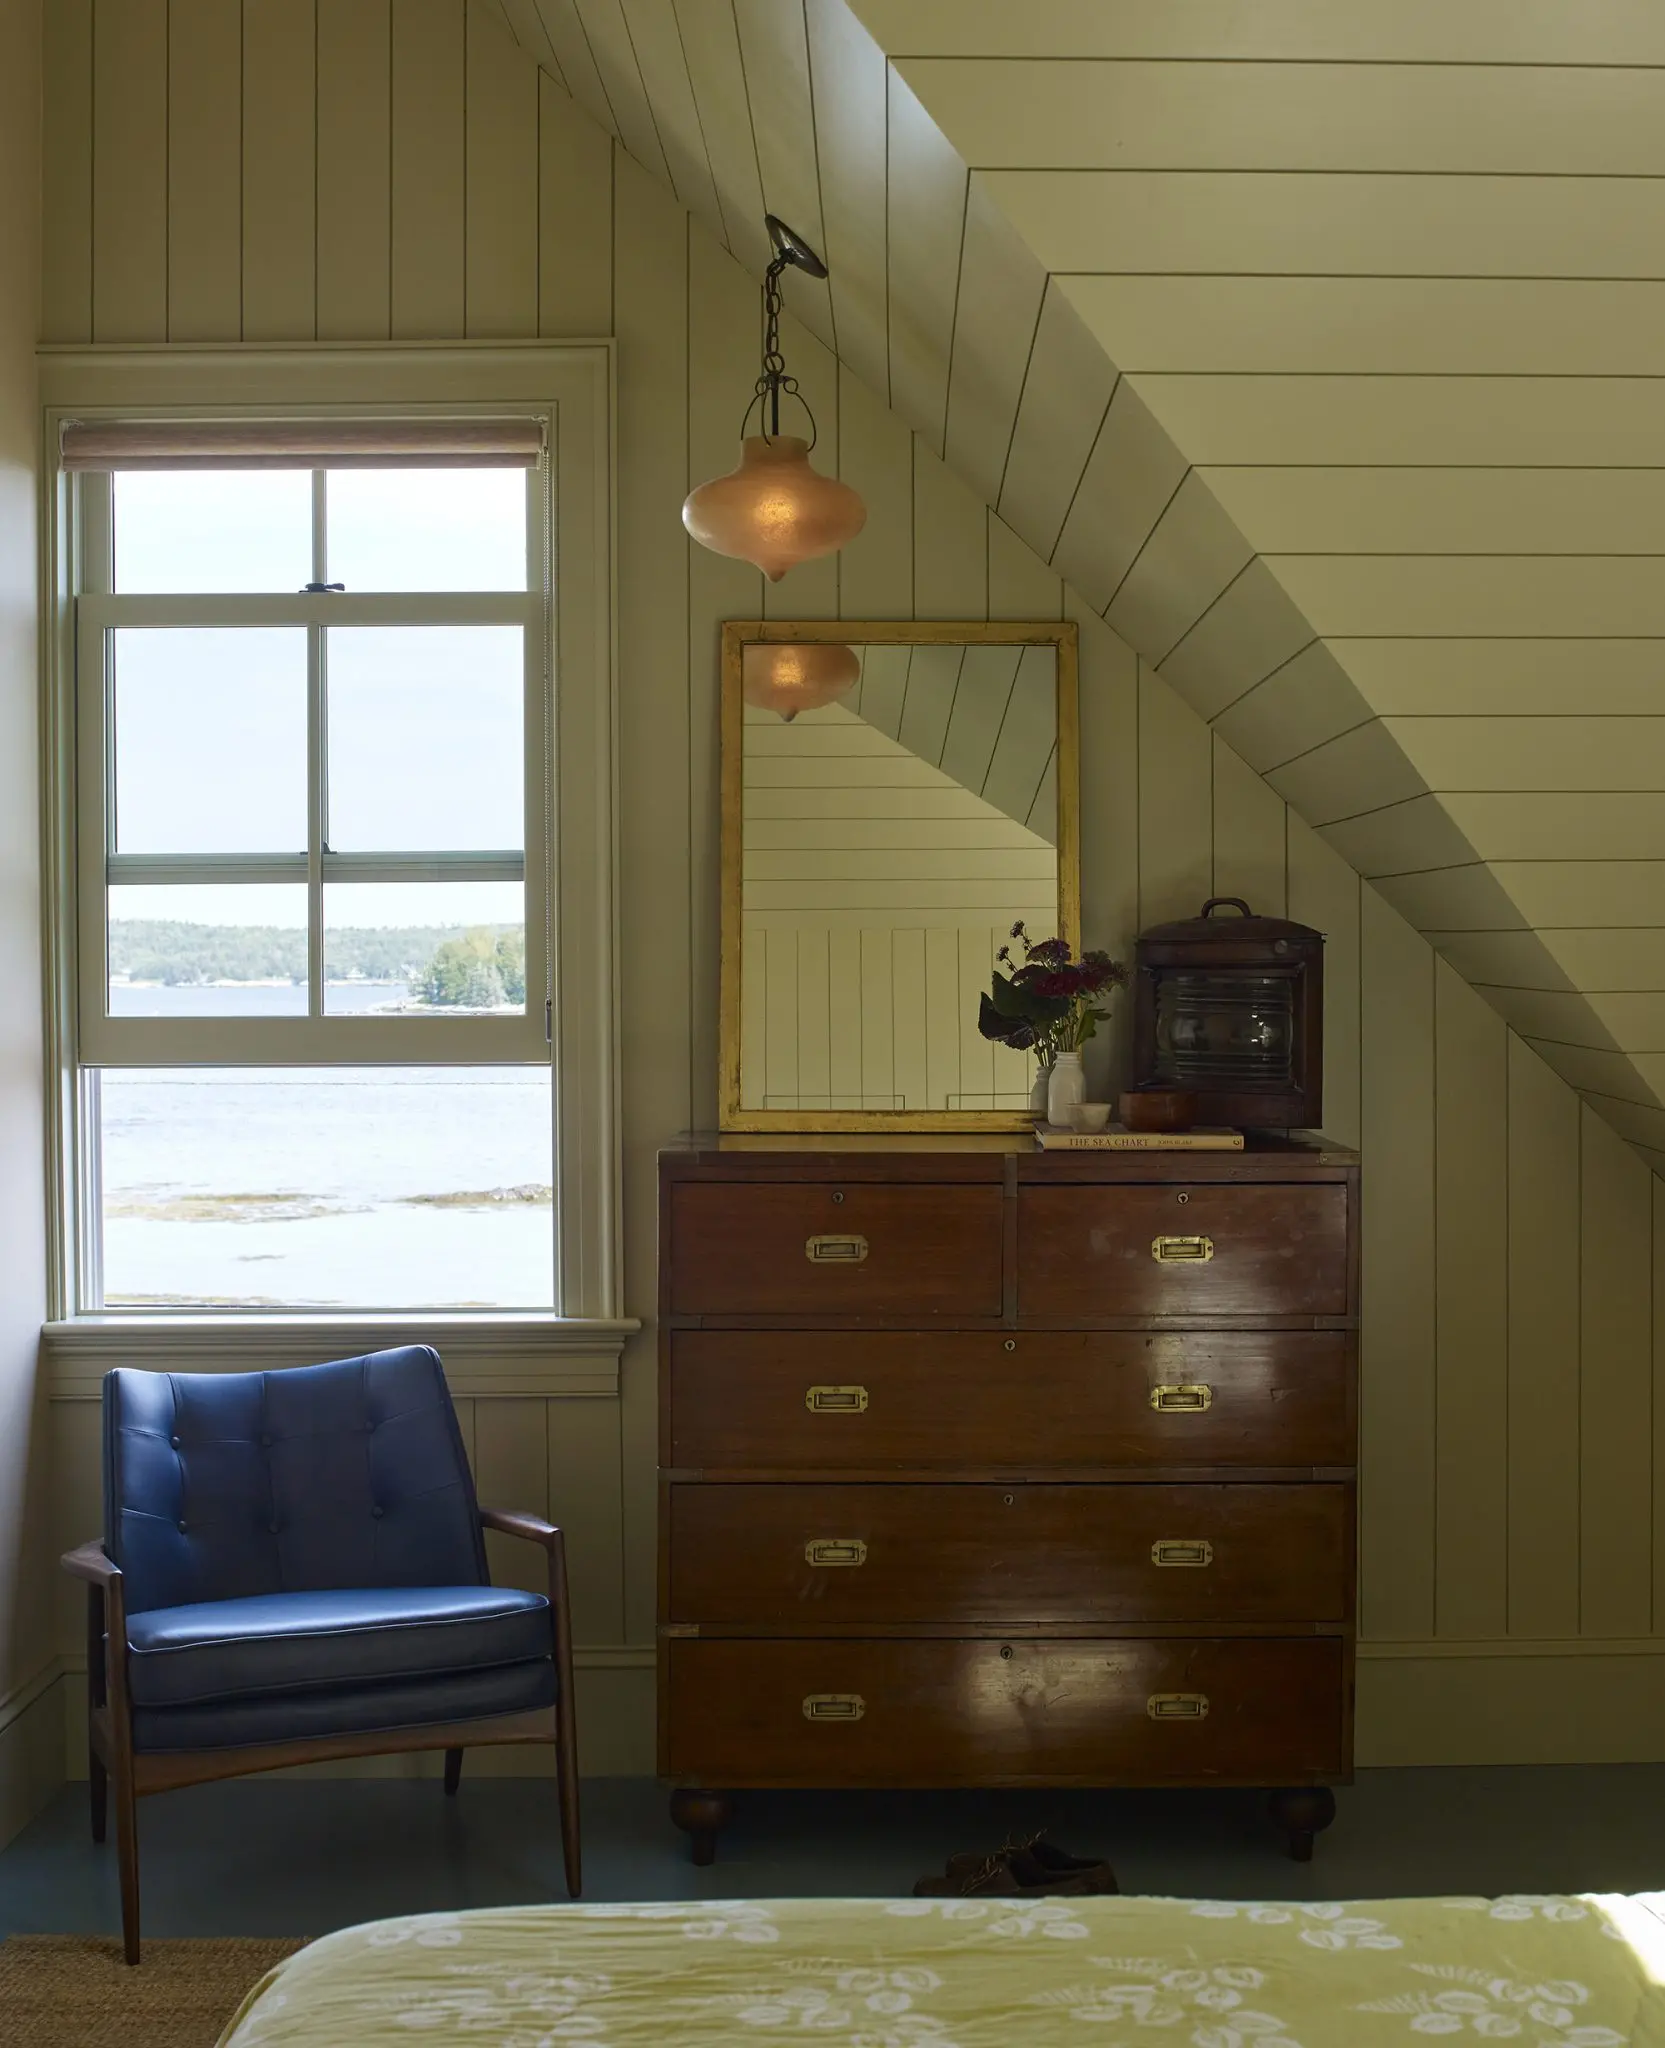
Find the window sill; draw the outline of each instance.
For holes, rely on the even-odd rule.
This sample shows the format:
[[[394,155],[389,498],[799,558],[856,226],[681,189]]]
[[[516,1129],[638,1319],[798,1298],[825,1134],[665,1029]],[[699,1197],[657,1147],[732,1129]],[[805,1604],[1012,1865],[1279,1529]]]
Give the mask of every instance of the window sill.
[[[266,1370],[320,1362],[410,1343],[432,1343],[444,1360],[448,1384],[457,1397],[616,1398],[619,1390],[619,1356],[640,1323],[629,1319],[566,1318],[539,1312],[204,1313],[192,1314],[103,1312],[47,1323],[41,1330],[41,1361],[48,1399],[98,1399],[104,1373],[116,1364],[182,1372]]]

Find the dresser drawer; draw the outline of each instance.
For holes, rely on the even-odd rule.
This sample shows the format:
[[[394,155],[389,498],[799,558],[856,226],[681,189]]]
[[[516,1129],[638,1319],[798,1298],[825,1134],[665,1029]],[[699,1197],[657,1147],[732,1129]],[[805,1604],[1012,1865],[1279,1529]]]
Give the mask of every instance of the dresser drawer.
[[[706,1626],[945,1625],[1340,1622],[1345,1616],[1350,1551],[1349,1490],[1341,1485],[713,1485],[671,1487],[669,1620]]]
[[[1003,1192],[995,1185],[907,1185],[860,1183],[723,1183],[680,1182],[671,1190],[669,1302],[673,1313],[695,1315],[913,1315],[998,1316],[1002,1306]]]
[[[1259,1332],[1097,1333],[677,1331],[670,1336],[662,1463],[676,1469],[853,1471],[896,1468],[1035,1467],[1349,1466],[1353,1461],[1350,1337],[1342,1333],[1267,1330]]]
[[[1022,1187],[1018,1196],[1018,1304],[1020,1316],[1047,1317],[1345,1315],[1349,1308],[1347,1191],[1343,1184],[1202,1183],[1181,1188],[1171,1184],[1083,1184]]]
[[[1169,1639],[1157,1640],[672,1640],[666,1644],[667,1685],[661,1771],[718,1785],[921,1786],[1016,1783],[1292,1783],[1345,1770],[1343,1646],[1336,1639]]]

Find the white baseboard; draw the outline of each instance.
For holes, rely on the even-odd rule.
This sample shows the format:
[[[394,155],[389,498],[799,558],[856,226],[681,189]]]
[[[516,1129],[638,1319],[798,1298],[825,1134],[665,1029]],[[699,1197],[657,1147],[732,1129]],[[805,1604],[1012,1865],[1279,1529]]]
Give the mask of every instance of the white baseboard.
[[[1543,1765],[1665,1762],[1665,1638],[1657,1639],[1390,1643],[1360,1644],[1357,1680],[1357,1763],[1361,1767],[1511,1764]]]

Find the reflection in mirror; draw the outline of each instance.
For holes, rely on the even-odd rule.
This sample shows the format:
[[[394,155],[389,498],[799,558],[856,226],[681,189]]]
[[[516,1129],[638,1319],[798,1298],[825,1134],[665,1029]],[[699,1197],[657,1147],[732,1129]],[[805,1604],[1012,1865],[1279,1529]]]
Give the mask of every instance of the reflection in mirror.
[[[1060,888],[1060,629],[1013,628],[1005,644],[960,644],[943,627],[929,644],[852,643],[861,674],[848,691],[787,718],[752,700],[742,706],[740,777],[739,1115],[838,1113],[953,1116],[1027,1111],[1034,1074],[1033,1060],[978,1035],[978,999],[1015,921],[1043,936],[1066,923]]]

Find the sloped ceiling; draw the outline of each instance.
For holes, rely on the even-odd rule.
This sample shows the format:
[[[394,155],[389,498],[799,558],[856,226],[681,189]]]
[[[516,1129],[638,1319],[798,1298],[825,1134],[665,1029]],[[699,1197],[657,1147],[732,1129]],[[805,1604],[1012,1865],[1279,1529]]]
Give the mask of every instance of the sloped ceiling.
[[[1499,0],[1399,0],[1381,9],[1296,0],[842,0],[500,0],[515,36],[755,271],[767,261],[761,214],[779,212],[823,249],[832,277],[788,286],[797,314],[890,403],[1623,1133],[1665,1168],[1665,233],[1665,11],[1647,0],[1586,0],[1575,8]]]

